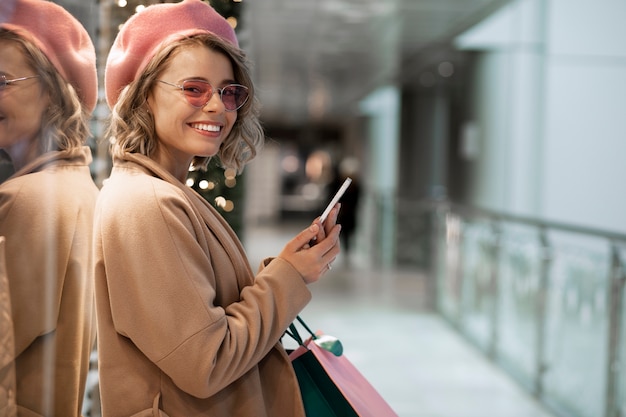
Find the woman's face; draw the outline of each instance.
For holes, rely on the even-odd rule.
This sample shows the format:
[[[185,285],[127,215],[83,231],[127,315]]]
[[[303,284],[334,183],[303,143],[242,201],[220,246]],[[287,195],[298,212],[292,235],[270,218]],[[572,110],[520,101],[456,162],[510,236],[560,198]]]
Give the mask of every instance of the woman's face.
[[[49,103],[49,96],[43,90],[37,77],[6,85],[4,89],[0,89],[0,148],[5,149],[12,159],[15,165],[19,167],[30,160],[38,148],[39,134],[43,115]],[[4,75],[7,80],[37,75],[35,71],[29,66],[20,45],[16,41],[6,40],[0,40],[0,75]]]
[[[163,82],[156,82],[148,98],[148,104],[154,117],[156,134],[159,144],[152,158],[183,181],[194,156],[208,157],[216,155],[222,143],[228,135],[237,119],[237,111],[227,112],[216,90],[204,107],[196,108],[189,104],[180,89],[164,82],[181,85],[185,80],[194,79],[207,81],[215,90],[235,82],[232,64],[226,55],[199,44],[179,49],[169,65],[157,78]]]

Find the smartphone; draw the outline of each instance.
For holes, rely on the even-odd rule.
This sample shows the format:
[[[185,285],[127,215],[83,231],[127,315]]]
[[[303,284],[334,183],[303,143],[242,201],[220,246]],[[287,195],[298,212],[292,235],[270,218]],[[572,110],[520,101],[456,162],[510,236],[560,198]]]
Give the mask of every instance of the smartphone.
[[[339,190],[336,193],[322,214],[319,221],[323,224],[332,209],[342,196],[353,180],[349,176],[343,183]]]

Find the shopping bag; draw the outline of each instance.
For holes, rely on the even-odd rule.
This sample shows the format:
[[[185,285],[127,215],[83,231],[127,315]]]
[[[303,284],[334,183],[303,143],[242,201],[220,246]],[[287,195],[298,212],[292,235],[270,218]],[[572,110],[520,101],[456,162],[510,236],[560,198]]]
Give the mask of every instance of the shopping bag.
[[[343,354],[343,348],[340,341],[331,336],[313,333],[299,316],[298,320],[311,335],[307,340],[303,340],[298,333],[296,326],[292,324],[287,334],[297,341],[300,346],[289,354],[295,372],[297,377],[307,417],[397,417],[397,415],[369,382]]]

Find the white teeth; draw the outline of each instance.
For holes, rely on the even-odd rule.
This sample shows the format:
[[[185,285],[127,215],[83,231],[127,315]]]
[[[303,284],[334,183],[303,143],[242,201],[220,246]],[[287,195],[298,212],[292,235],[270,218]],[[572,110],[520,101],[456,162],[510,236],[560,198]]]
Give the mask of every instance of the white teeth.
[[[214,132],[219,132],[221,128],[220,127],[220,126],[209,124],[205,124],[195,123],[190,126],[196,129]]]

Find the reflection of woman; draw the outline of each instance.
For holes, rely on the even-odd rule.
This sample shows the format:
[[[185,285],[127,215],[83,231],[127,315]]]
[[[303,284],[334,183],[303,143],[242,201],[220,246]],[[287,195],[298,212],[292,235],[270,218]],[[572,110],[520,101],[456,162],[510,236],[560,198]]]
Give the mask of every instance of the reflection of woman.
[[[91,244],[93,209],[98,190],[91,178],[88,165],[91,160],[90,150],[84,144],[88,135],[88,119],[97,99],[97,80],[94,48],[85,29],[69,13],[51,2],[35,0],[19,0],[3,3],[0,19],[0,148],[10,157],[15,173],[0,185],[0,236],[5,237],[6,267],[14,332],[14,347],[0,346],[0,376],[15,375],[17,391],[0,392],[0,396],[17,402],[18,416],[79,416],[95,331],[91,274]],[[1,415],[16,415],[9,407],[7,412]]]
[[[198,0],[152,5],[133,16],[121,29],[110,52],[105,73],[107,100],[113,108],[111,131],[114,167],[99,196],[95,222],[96,297],[98,317],[98,343],[101,401],[104,416],[158,415],[157,408],[169,416],[288,416],[304,416],[297,380],[288,358],[278,339],[311,297],[307,284],[317,281],[339,253],[339,228],[336,224],[337,207],[323,229],[316,223],[297,235],[275,259],[268,260],[255,278],[241,245],[233,231],[208,202],[184,184],[190,165],[201,168],[215,155],[225,167],[241,168],[255,153],[263,137],[256,114],[254,91],[247,66],[231,26],[207,4]],[[317,244],[310,247],[309,243],[315,236]]]

